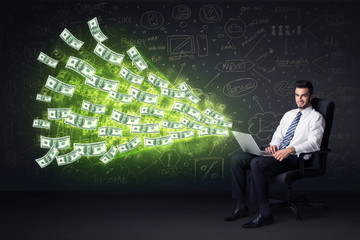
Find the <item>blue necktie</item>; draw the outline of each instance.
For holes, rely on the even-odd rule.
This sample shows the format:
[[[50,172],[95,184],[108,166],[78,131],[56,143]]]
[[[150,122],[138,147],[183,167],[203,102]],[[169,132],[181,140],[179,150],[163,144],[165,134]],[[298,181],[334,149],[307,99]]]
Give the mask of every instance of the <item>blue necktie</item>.
[[[281,142],[279,146],[279,150],[285,149],[288,146],[294,135],[295,130],[302,115],[303,114],[299,111],[291,124],[288,129],[283,140]]]

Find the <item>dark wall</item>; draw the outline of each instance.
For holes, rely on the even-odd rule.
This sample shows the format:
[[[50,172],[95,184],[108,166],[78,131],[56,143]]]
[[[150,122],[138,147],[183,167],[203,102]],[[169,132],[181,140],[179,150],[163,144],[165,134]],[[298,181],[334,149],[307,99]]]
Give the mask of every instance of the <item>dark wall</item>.
[[[32,128],[33,119],[38,118],[46,119],[47,107],[65,107],[78,108],[80,100],[56,100],[56,95],[43,88],[49,74],[57,76],[66,63],[65,59],[73,55],[100,66],[105,77],[110,77],[121,68],[107,65],[92,52],[96,44],[89,32],[87,21],[97,16],[103,33],[110,38],[103,43],[115,51],[122,53],[135,45],[147,61],[150,72],[160,74],[175,86],[185,81],[201,99],[200,111],[204,111],[209,106],[226,116],[227,120],[233,123],[233,130],[251,132],[259,144],[268,143],[283,113],[293,106],[294,81],[304,78],[313,82],[316,96],[334,101],[336,106],[333,128],[329,145],[332,150],[328,159],[328,169],[326,177],[299,184],[298,189],[307,188],[319,190],[360,190],[360,168],[356,152],[359,142],[359,115],[357,105],[359,101],[359,23],[360,5],[352,2],[280,2],[268,1],[255,3],[236,1],[159,2],[155,1],[133,2],[52,2],[10,2],[1,7],[1,85],[2,157],[0,162],[1,190],[150,190],[161,189],[230,190],[229,160],[232,155],[241,151],[231,134],[227,137],[195,138],[166,147],[148,149],[143,147],[133,153],[118,155],[109,165],[99,162],[100,157],[90,158],[84,157],[71,165],[59,166],[54,162],[42,170],[34,160],[46,154],[47,149],[40,149],[40,135],[62,137],[70,131],[68,126],[55,132]],[[64,28],[68,29],[78,38],[85,42],[80,52],[71,49],[58,37]],[[58,68],[52,69],[36,60],[41,51],[60,61]],[[55,101],[51,104],[42,104],[34,99],[37,93],[54,96]],[[80,131],[71,136],[80,141],[91,142],[93,135]],[[123,140],[117,140],[116,144],[122,144]]]

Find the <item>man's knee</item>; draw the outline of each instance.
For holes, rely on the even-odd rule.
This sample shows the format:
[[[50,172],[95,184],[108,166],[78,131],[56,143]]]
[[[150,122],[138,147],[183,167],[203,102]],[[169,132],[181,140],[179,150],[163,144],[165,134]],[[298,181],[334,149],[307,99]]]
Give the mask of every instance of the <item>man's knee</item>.
[[[231,168],[235,168],[239,166],[242,168],[246,168],[247,162],[249,161],[249,157],[248,154],[244,153],[240,153],[240,154],[233,155],[230,162],[231,164]]]
[[[266,166],[264,162],[264,158],[260,157],[257,157],[255,158],[251,161],[250,168],[252,171],[256,171],[256,169],[260,169],[265,167]]]

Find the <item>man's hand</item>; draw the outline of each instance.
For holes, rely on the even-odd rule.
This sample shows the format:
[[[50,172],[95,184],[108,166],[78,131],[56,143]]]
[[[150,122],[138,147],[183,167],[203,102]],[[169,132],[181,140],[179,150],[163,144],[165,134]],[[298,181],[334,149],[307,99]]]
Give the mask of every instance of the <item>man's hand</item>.
[[[290,154],[295,152],[295,149],[292,147],[291,147],[281,150],[278,151],[273,154],[274,158],[281,162],[282,161],[290,155]]]
[[[270,146],[266,148],[265,147],[265,151],[269,152],[267,153],[272,153],[273,154],[278,151],[278,149],[276,145],[272,145]]]

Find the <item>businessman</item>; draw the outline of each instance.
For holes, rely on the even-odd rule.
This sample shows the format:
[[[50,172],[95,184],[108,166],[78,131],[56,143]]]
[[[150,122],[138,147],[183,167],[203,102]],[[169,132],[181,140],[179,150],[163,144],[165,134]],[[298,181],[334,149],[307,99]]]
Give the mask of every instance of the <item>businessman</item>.
[[[224,219],[226,221],[234,221],[240,218],[248,215],[248,208],[245,196],[246,192],[246,171],[251,170],[250,187],[250,201],[259,203],[259,209],[255,217],[249,222],[242,225],[243,228],[255,228],[271,224],[274,222],[269,203],[269,193],[268,180],[269,176],[275,175],[285,171],[298,168],[297,162],[297,158],[300,154],[319,150],[325,126],[325,121],[321,114],[312,108],[311,103],[313,96],[313,87],[311,82],[304,80],[296,81],[295,88],[295,100],[297,105],[297,109],[290,110],[284,114],[275,132],[269,145],[265,150],[273,155],[270,157],[261,157],[246,153],[234,155],[231,159],[232,189],[232,197],[237,200],[237,207],[230,216]]]

